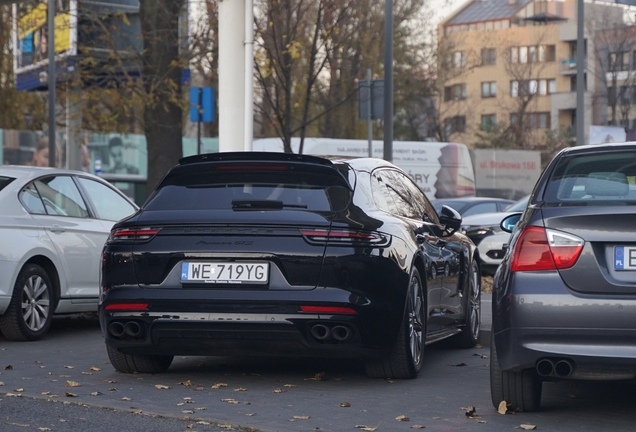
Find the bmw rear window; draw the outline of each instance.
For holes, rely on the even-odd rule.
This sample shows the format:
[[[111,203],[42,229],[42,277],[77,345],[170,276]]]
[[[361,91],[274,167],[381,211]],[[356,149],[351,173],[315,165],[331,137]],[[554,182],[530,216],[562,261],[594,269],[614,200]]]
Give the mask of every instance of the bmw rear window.
[[[342,185],[342,180],[338,181],[336,177],[304,172],[253,172],[200,173],[186,174],[173,177],[156,192],[148,203],[144,206],[144,210],[148,211],[182,209],[187,210],[262,210],[339,211],[345,209],[351,198],[351,191]]]
[[[622,151],[620,152],[608,152],[592,154],[572,155],[564,157],[558,163],[548,183],[544,199],[546,203],[565,205],[601,205],[609,203],[613,205],[636,205],[636,151]]]
[[[15,180],[15,178],[0,176],[0,191],[14,180]]]

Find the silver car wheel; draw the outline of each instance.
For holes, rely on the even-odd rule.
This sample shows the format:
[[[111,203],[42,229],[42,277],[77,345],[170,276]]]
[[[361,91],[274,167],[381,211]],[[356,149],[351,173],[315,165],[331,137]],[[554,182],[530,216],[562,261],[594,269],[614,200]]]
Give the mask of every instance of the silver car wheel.
[[[45,325],[49,316],[50,310],[50,298],[49,287],[41,276],[37,275],[33,275],[27,279],[23,287],[21,299],[21,307],[23,320],[29,330],[36,332],[42,329]]]
[[[481,291],[480,274],[477,263],[473,260],[470,277],[470,290],[468,302],[468,306],[469,310],[468,315],[469,321],[467,324],[474,340],[478,340],[480,332],[480,289]]]

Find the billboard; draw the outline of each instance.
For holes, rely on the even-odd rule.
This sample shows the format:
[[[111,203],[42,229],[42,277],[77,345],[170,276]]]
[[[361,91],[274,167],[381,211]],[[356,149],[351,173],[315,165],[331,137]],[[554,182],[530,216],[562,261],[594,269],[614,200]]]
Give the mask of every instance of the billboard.
[[[14,20],[13,24],[14,44],[14,69],[16,76],[37,69],[44,69],[48,64],[47,58],[49,37],[47,13],[48,7],[47,0],[36,0],[29,2],[21,2],[14,5]],[[56,59],[58,61],[77,54],[77,0],[55,0],[56,11],[54,19],[54,28],[55,38],[54,43]]]
[[[531,192],[541,173],[541,151],[521,150],[487,149],[475,149],[473,151],[477,189],[480,195],[516,199]]]

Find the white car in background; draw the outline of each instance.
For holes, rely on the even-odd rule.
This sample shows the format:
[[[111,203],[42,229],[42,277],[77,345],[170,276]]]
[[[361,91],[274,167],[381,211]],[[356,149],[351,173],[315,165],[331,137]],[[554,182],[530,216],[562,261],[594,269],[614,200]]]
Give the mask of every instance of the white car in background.
[[[50,326],[54,313],[73,313],[97,311],[99,295],[99,274],[102,250],[113,223],[136,212],[139,208],[117,189],[97,176],[77,171],[26,166],[0,166],[0,276],[0,329],[5,338],[11,340],[37,340],[44,336]]]
[[[500,228],[500,224],[503,219],[510,214],[524,210],[529,199],[529,195],[511,205],[502,212],[484,213],[463,218],[462,223],[461,232],[465,234],[477,245],[479,253],[481,272],[485,275],[493,275],[504,257],[506,246],[510,237],[510,233],[505,232]]]

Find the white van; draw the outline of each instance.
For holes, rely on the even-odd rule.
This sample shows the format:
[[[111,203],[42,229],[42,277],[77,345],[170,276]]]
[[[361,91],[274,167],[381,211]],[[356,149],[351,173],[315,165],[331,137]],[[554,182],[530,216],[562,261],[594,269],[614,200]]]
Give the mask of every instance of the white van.
[[[430,199],[471,196],[475,196],[475,179],[470,154],[465,144],[433,142],[393,141],[393,163],[408,173]],[[326,155],[368,157],[368,141],[364,140],[334,139],[326,138],[305,138],[303,154],[314,155]],[[283,141],[279,138],[256,139],[253,143],[253,151],[283,152]],[[383,141],[376,140],[372,142],[372,157],[383,158]],[[297,154],[300,144],[300,138],[292,138],[292,150]]]

